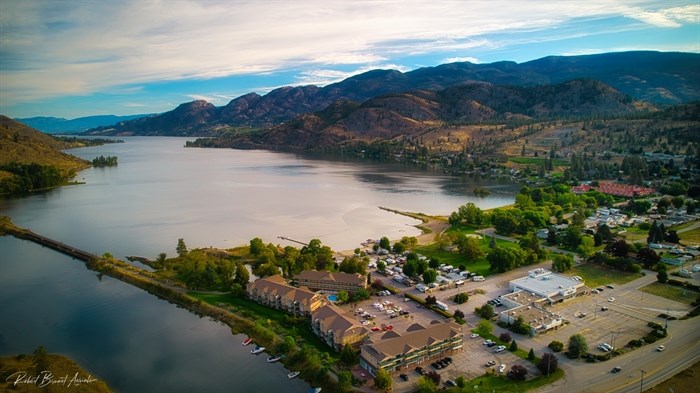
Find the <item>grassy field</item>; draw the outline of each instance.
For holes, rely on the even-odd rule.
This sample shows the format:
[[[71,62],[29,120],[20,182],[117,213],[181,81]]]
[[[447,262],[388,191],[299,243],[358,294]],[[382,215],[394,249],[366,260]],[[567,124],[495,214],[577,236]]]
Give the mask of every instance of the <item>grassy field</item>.
[[[686,289],[667,284],[663,284],[658,282],[655,282],[640,289],[643,291],[655,295],[686,304],[691,304],[700,294],[700,293]]]
[[[694,245],[692,244],[700,245],[700,228],[697,228],[692,230],[684,232],[679,233],[679,239],[680,237],[682,243],[686,245]]]
[[[301,337],[306,343],[312,346],[321,352],[329,354],[331,357],[335,358],[339,355],[329,347],[314,334],[307,322],[297,325],[290,323],[290,318],[288,314],[265,306],[241,297],[236,297],[230,294],[217,294],[203,293],[191,291],[187,294],[212,305],[218,305],[222,303],[230,305],[236,310],[247,310],[262,319],[276,322],[288,330],[290,334]]]
[[[698,362],[667,380],[647,391],[647,393],[665,393],[673,391],[680,393],[683,392],[690,392],[697,391],[697,386],[700,379],[700,362]]]
[[[435,258],[439,259],[441,263],[445,263],[457,267],[461,264],[465,265],[468,271],[477,273],[484,276],[492,274],[489,269],[490,265],[486,258],[486,256],[490,250],[489,244],[490,238],[486,237],[482,237],[481,242],[481,249],[485,255],[475,261],[469,261],[463,256],[456,251],[449,251],[442,249],[435,243],[426,246],[418,247],[415,251],[429,258]],[[496,239],[496,245],[499,247],[518,247],[517,243]],[[459,230],[450,229],[449,231],[455,233],[474,234],[477,228],[462,228]]]
[[[609,268],[605,266],[593,264],[582,264],[576,266],[568,272],[572,275],[576,275],[581,276],[588,287],[592,288],[613,283],[616,284],[623,284],[634,280],[642,276],[638,273],[633,273],[623,272]]]
[[[559,369],[548,377],[544,376],[539,377],[526,381],[513,381],[501,376],[485,375],[468,381],[465,387],[459,390],[456,388],[447,391],[472,392],[506,392],[513,393],[530,391],[537,388],[553,383],[564,376],[564,371]]]

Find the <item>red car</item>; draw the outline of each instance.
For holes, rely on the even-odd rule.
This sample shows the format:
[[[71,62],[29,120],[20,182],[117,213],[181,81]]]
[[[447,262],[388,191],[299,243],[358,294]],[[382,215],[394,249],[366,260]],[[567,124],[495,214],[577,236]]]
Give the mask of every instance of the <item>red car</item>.
[[[392,325],[388,325],[383,328],[386,331],[392,330],[393,328],[393,326]]]
[[[382,330],[380,328],[375,326],[376,327],[372,327],[371,330],[375,332]]]

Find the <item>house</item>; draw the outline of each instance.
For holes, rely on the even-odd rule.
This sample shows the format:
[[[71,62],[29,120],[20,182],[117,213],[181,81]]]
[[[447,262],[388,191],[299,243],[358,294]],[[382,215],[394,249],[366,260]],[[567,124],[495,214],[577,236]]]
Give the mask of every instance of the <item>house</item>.
[[[295,315],[310,315],[325,303],[325,299],[323,295],[317,294],[305,287],[294,287],[287,284],[287,280],[278,275],[262,278],[247,284],[246,291],[249,298],[254,301]]]
[[[377,371],[381,369],[391,372],[411,369],[417,365],[436,360],[462,350],[463,344],[463,338],[462,327],[454,322],[445,322],[433,321],[427,326],[415,323],[408,327],[407,331],[402,334],[395,331],[389,331],[360,346],[360,365],[372,375],[376,375]]]
[[[316,291],[323,291],[329,293],[336,293],[342,290],[350,293],[354,293],[360,289],[366,289],[368,286],[366,276],[358,273],[352,274],[341,272],[332,272],[324,271],[306,270],[293,277],[295,285],[300,287],[304,286]]]
[[[563,324],[563,319],[559,316],[548,311],[534,304],[530,305],[522,305],[517,307],[500,313],[499,316],[499,320],[512,325],[520,316],[530,327],[530,335],[534,336],[538,334],[544,333],[552,329],[555,329]]]
[[[312,330],[327,344],[336,350],[340,350],[347,344],[354,346],[358,345],[369,334],[369,330],[364,327],[353,315],[349,314],[337,306],[331,303],[321,307],[314,311],[311,316],[311,322]]]

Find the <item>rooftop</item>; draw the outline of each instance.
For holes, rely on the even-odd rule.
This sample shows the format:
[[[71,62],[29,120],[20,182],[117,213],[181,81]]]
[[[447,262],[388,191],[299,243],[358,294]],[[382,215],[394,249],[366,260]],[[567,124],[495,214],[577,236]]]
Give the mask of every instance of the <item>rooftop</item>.
[[[511,281],[511,285],[515,285],[525,291],[546,296],[552,296],[563,290],[577,288],[583,285],[583,282],[577,281],[569,277],[556,274],[544,269],[536,269],[528,272],[528,276]]]
[[[362,347],[366,352],[379,361],[419,349],[437,342],[445,341],[454,337],[462,335],[461,326],[453,322],[439,323],[432,323],[426,327],[417,323],[412,324],[405,333],[401,334],[394,332],[382,335],[377,341],[371,341]]]

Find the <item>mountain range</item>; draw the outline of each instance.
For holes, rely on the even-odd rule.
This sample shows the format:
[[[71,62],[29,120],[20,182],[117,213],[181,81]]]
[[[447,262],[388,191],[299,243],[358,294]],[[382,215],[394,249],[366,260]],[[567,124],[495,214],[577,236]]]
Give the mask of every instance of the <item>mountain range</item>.
[[[195,101],[182,104],[171,111],[90,130],[88,134],[119,135],[216,136],[237,127],[269,128],[290,120],[301,114],[317,112],[345,101],[360,103],[383,95],[419,91],[439,91],[458,85],[485,82],[492,85],[529,87],[556,84],[579,78],[595,79],[636,100],[665,105],[689,102],[700,99],[700,54],[689,53],[637,51],[578,56],[551,56],[523,63],[503,62],[476,64],[465,62],[445,64],[435,67],[427,67],[404,73],[394,70],[373,70],[324,87],[313,86],[281,87],[263,96],[251,93],[235,98],[223,107],[217,107],[205,101]]]
[[[73,133],[77,133],[101,126],[108,126],[116,124],[120,122],[141,118],[150,115],[146,114],[139,114],[135,115],[122,116],[110,115],[101,115],[82,117],[73,119],[69,119],[53,117],[41,117],[19,118],[13,119],[28,126],[49,134]]]

